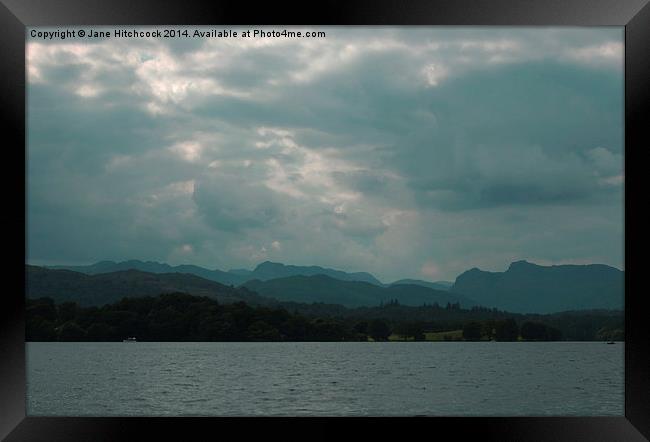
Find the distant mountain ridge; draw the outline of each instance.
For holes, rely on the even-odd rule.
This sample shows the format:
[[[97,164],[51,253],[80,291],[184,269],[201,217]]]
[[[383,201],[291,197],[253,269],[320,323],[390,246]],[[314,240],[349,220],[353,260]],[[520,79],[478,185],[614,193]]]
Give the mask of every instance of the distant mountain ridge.
[[[447,281],[440,281],[432,282],[414,279],[401,279],[389,284],[391,286],[408,284],[409,285],[417,285],[434,289],[447,291],[450,290],[454,283]]]
[[[58,302],[76,302],[82,306],[99,306],[118,301],[124,297],[156,296],[163,293],[179,292],[209,297],[224,303],[243,301],[255,305],[270,305],[279,302],[319,303],[336,304],[346,307],[371,307],[397,300],[400,304],[414,306],[455,303],[467,308],[476,304],[465,297],[416,285],[401,285],[382,287],[364,281],[344,281],[320,274],[309,276],[300,275],[263,281],[255,279],[237,288],[231,287],[190,274],[176,273],[154,273],[131,269],[91,275],[64,269],[52,269],[27,265],[27,298],[49,297]]]
[[[622,310],[624,306],[624,272],[616,268],[600,264],[541,266],[523,260],[512,263],[505,272],[488,272],[475,268],[469,270],[458,276],[450,291],[470,297],[481,305],[521,313],[533,312],[538,313],[548,313],[572,310],[601,309],[613,309]]]
[[[226,272],[218,269],[212,270],[198,266],[186,265],[172,266],[168,264],[151,261],[130,260],[120,262],[108,261],[101,261],[91,265],[83,266],[68,266],[62,265],[45,267],[52,269],[69,270],[92,275],[127,270],[138,270],[153,273],[187,273],[196,275],[222,284],[238,286],[250,280],[256,279],[264,281],[278,278],[294,276],[310,276],[322,274],[337,279],[347,281],[362,281],[380,286],[384,285],[370,273],[364,272],[351,273],[318,266],[302,266],[288,265],[267,261],[256,266],[254,270],[240,269],[233,269]]]
[[[87,266],[53,266],[47,268],[78,272],[91,276],[134,270],[164,276],[162,280],[168,281],[174,275],[186,274],[205,281],[189,288],[200,291],[207,282],[217,283],[222,297],[224,288],[246,287],[262,295],[288,302],[327,302],[353,307],[364,305],[372,306],[391,299],[396,299],[405,305],[419,305],[436,302],[440,304],[460,302],[464,307],[475,305],[523,313],[549,313],[572,310],[609,309],[622,310],[624,306],[624,271],[603,264],[542,266],[524,261],[513,262],[505,272],[488,272],[473,268],[459,275],[453,284],[442,281],[432,282],[413,279],[401,279],[389,284],[383,284],[368,272],[351,273],[317,266],[297,266],[265,261],[253,269],[212,270],[192,265],[173,266],[159,262],[131,260],[121,262],[103,261]],[[179,287],[162,283],[152,286],[151,294],[162,287]],[[206,293],[217,290],[217,286],[212,286]],[[106,289],[100,286],[99,293]]]
[[[28,265],[26,269],[27,277],[26,286],[27,298],[49,297],[58,302],[76,301],[80,306],[98,306],[118,301],[124,297],[157,296],[164,293],[180,292],[200,296],[206,296],[224,303],[229,303],[242,301],[252,304],[267,304],[271,301],[263,298],[243,288],[234,288],[190,274],[172,273],[153,273],[130,269],[115,272],[90,275],[63,269],[51,269]]]
[[[442,306],[458,303],[465,308],[473,307],[477,303],[463,295],[412,284],[400,284],[383,287],[362,281],[342,281],[326,275],[319,274],[310,276],[300,275],[273,279],[265,281],[257,280],[248,281],[243,286],[263,296],[283,301],[306,302],[306,303],[319,302],[342,305],[346,307],[375,306],[395,300],[404,305],[413,306],[431,305],[435,303]]]
[[[46,268],[60,270],[69,270],[90,275],[130,270],[137,270],[145,272],[160,274],[165,273],[186,273],[191,274],[226,285],[239,285],[246,280],[239,275],[226,272],[217,269],[212,270],[193,265],[186,265],[172,266],[168,264],[151,261],[130,260],[119,262],[104,260],[91,265],[81,266],[68,266],[64,265],[52,266],[46,266]]]
[[[360,272],[350,273],[318,266],[302,266],[288,265],[267,261],[258,265],[250,274],[254,279],[265,281],[273,279],[297,276],[307,276],[324,275],[334,279],[345,281],[356,281],[365,282],[379,286],[383,285],[379,280],[369,273],[365,272]]]

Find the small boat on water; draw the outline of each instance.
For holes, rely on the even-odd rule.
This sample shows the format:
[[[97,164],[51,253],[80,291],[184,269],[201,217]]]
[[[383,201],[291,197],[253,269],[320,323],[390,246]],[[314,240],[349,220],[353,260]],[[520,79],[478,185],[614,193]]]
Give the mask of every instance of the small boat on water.
[[[134,337],[131,337],[124,339],[123,342],[137,342],[136,338]]]
[[[616,342],[612,341],[608,341],[607,344],[613,344]]]

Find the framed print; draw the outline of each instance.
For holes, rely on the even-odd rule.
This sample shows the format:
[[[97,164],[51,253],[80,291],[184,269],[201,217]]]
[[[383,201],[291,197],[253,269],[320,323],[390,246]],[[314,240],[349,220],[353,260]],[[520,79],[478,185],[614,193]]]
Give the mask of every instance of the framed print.
[[[642,265],[637,256],[645,238],[638,167],[647,136],[650,8],[645,1],[501,1],[326,2],[315,5],[129,1],[51,2],[1,0],[2,117],[9,139],[4,182],[10,205],[3,217],[11,243],[3,277],[12,282],[2,308],[1,436],[9,440],[127,440],[140,435],[185,438],[225,431],[281,430],[286,423],[307,422],[332,437],[339,430],[322,422],[352,422],[400,432],[411,425],[471,438],[502,440],[646,440],[650,435],[648,396],[650,367],[641,291],[634,289]]]

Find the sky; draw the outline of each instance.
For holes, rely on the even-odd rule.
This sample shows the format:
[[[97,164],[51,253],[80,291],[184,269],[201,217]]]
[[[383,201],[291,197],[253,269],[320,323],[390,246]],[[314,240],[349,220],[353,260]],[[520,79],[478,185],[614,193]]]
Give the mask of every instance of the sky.
[[[601,263],[624,269],[624,187],[623,28],[367,27],[322,27],[325,38],[49,38],[27,37],[27,261],[35,265],[88,264],[103,260],[141,259],[222,269],[251,268],[266,260],[297,265],[317,265],[350,271],[369,271],[385,282],[403,278],[452,281],[470,267],[503,272],[511,262],[523,259],[543,265]],[[243,30],[260,28],[186,28],[191,36],[194,30]],[[265,28],[305,32],[308,28]]]

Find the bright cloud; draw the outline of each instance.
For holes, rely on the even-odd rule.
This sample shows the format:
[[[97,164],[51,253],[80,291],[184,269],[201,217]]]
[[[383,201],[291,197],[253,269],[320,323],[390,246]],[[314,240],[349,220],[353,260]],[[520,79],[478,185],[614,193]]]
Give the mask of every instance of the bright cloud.
[[[313,39],[116,39],[27,41],[28,107],[28,256],[34,261],[90,262],[102,259],[145,259],[202,265],[211,268],[252,267],[266,258],[291,264],[314,264],[354,271],[370,271],[386,282],[397,278],[450,279],[472,266],[501,271],[513,260],[529,258],[538,262],[598,262],[623,266],[623,29],[521,28],[324,28],[328,37]]]

